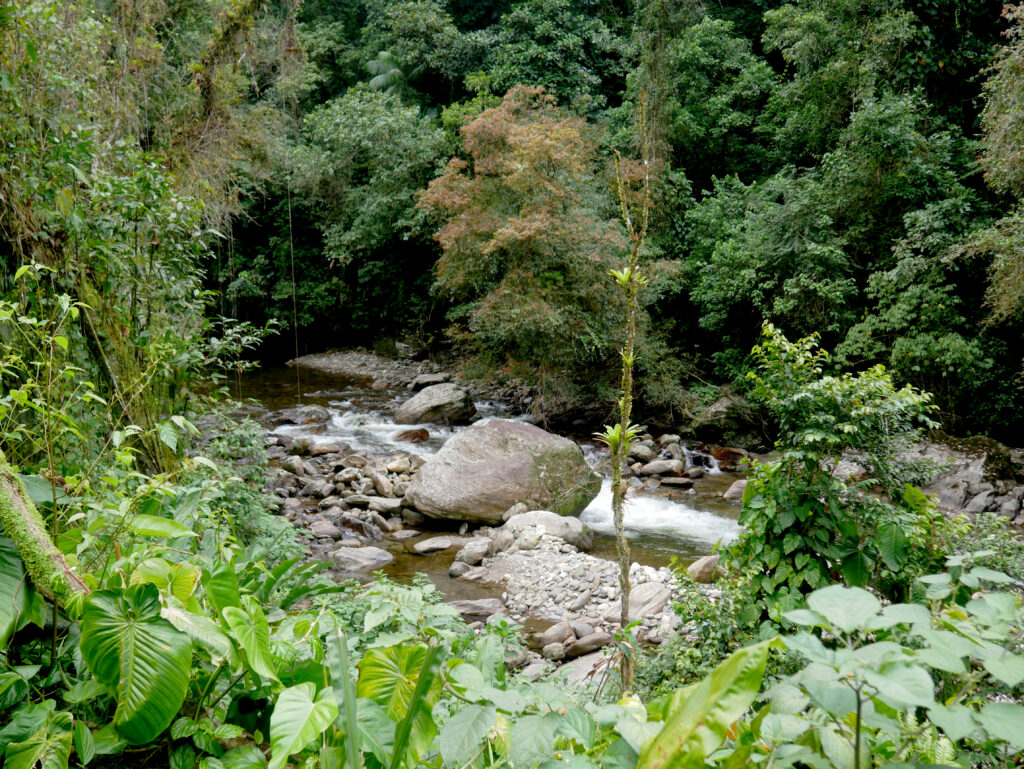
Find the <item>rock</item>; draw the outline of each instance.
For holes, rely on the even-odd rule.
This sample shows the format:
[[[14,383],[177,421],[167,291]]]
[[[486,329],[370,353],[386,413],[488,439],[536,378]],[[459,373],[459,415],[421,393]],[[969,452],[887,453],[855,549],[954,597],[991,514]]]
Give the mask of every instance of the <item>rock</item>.
[[[456,578],[461,577],[471,569],[471,567],[468,563],[456,560],[451,565],[449,569],[449,576]]]
[[[576,639],[575,633],[569,623],[563,621],[553,625],[546,630],[540,635],[539,642],[543,648],[551,644],[563,644],[568,641],[572,641]]]
[[[457,610],[465,621],[484,621],[492,615],[496,613],[505,611],[505,604],[498,598],[485,598],[483,599],[459,600],[447,602],[448,604]]]
[[[543,647],[541,654],[547,659],[555,661],[564,659],[565,655],[565,649],[562,643],[552,643]]]
[[[284,459],[281,464],[283,468],[284,468],[295,475],[301,477],[305,475],[305,469],[303,461],[298,455],[291,455]]]
[[[333,484],[321,478],[314,478],[307,483],[299,493],[299,496],[316,497],[322,499],[331,495],[335,488]]]
[[[565,646],[565,656],[573,658],[594,652],[611,643],[613,639],[611,635],[604,631],[595,631]]]
[[[395,541],[403,541],[417,537],[422,533],[414,529],[404,529],[391,532],[387,535],[388,539]]]
[[[999,514],[1008,518],[1015,518],[1021,509],[1021,501],[1015,497],[1011,497],[1003,502],[998,509]]]
[[[528,663],[518,674],[522,678],[532,682],[536,681],[548,671],[552,666],[550,662],[544,659]]]
[[[281,417],[283,423],[290,423],[302,425],[324,422],[330,419],[330,413],[325,407],[317,405],[306,405],[288,409],[282,412]]]
[[[389,498],[393,496],[393,489],[390,480],[383,474],[376,472],[371,472],[366,475],[373,483],[375,489],[380,496]]]
[[[585,622],[578,620],[571,620],[569,623],[577,639],[583,638],[595,632],[595,628]]]
[[[660,481],[661,485],[666,486],[671,486],[679,488],[688,488],[693,485],[694,479],[690,477],[684,476],[682,477],[662,477]]]
[[[667,433],[659,437],[657,440],[658,445],[663,447],[672,444],[679,444],[681,440],[680,435]]]
[[[429,434],[428,430],[424,428],[408,430],[399,433],[395,436],[395,440],[400,442],[419,443],[423,443],[429,439]]]
[[[521,550],[532,550],[538,548],[545,530],[540,526],[534,526],[532,525],[521,528],[516,535],[516,542]]]
[[[401,511],[401,517],[406,526],[417,526],[422,525],[427,518],[417,511],[409,508],[403,508]]]
[[[975,514],[986,511],[993,499],[994,495],[993,491],[985,491],[972,498],[966,507],[966,512]]]
[[[592,597],[592,591],[588,589],[583,591],[570,606],[570,610],[574,612],[581,611],[590,601]]]
[[[309,528],[310,533],[315,537],[320,538],[328,538],[337,539],[341,537],[341,532],[338,527],[324,520],[317,520],[312,523]]]
[[[632,443],[630,447],[628,456],[644,463],[654,460],[657,456],[654,450],[640,443]]]
[[[366,466],[367,462],[366,458],[357,454],[353,454],[343,459],[341,463],[342,466],[348,468],[361,468]]]
[[[427,516],[492,524],[501,522],[502,514],[520,501],[532,509],[548,509],[560,515],[578,515],[599,492],[601,479],[588,465],[579,446],[567,439],[549,433],[537,427],[517,420],[485,419],[457,432],[419,471],[410,483],[406,496],[407,501]]]
[[[393,556],[384,549],[372,546],[365,547],[342,547],[334,552],[333,557],[338,568],[343,571],[354,573],[364,573],[384,567],[393,561]]]
[[[592,679],[599,679],[603,671],[609,663],[609,659],[601,650],[579,657],[563,666],[559,672],[565,675],[565,682],[572,686],[579,686],[586,683]]]
[[[412,464],[407,456],[400,456],[392,459],[386,463],[385,468],[387,472],[397,474],[408,473],[412,471]]]
[[[741,500],[744,494],[748,480],[742,479],[733,482],[723,495],[723,499],[730,501],[734,501]]]
[[[703,468],[697,467],[692,467],[686,470],[686,475],[689,479],[694,480],[703,478],[705,476],[705,472]]]
[[[696,582],[701,583],[711,583],[720,574],[721,570],[718,564],[721,557],[717,554],[712,554],[700,558],[693,562],[687,569],[688,576]]]
[[[452,378],[451,373],[443,372],[439,373],[431,373],[421,374],[415,377],[409,385],[409,389],[415,390],[419,390],[429,386],[450,382]]]
[[[640,474],[647,475],[669,475],[676,476],[681,474],[684,468],[684,464],[681,460],[669,459],[655,460],[643,465],[640,469]]]
[[[691,428],[698,439],[709,442],[730,443],[736,445],[753,446],[763,444],[761,417],[758,409],[742,396],[731,392],[726,393],[696,416],[691,424]]]
[[[666,585],[660,582],[653,581],[638,585],[632,589],[630,596],[630,605],[629,618],[633,621],[657,614],[666,607],[671,597],[671,589]]]
[[[507,521],[514,516],[528,512],[529,508],[524,503],[516,503],[502,514],[501,519],[503,521]]]
[[[748,456],[748,452],[744,449],[731,447],[720,447],[712,450],[710,453],[713,458],[719,462],[727,462],[736,463]]]
[[[411,545],[411,551],[421,555],[426,555],[447,550],[453,546],[453,540],[447,537],[433,537]]]
[[[518,539],[521,532],[530,527],[540,527],[545,534],[558,538],[582,550],[588,550],[592,545],[592,536],[588,527],[577,518],[561,516],[546,510],[535,510],[516,515],[502,526],[500,530],[512,532],[513,537]]]
[[[351,452],[351,446],[345,442],[334,440],[317,441],[312,444],[309,451],[310,455],[316,457],[331,454],[345,454]]]
[[[471,421],[477,414],[475,406],[468,392],[453,384],[438,384],[423,389],[399,407],[392,420],[397,424],[419,424],[427,422],[440,422],[448,424],[459,424]]]
[[[515,543],[515,536],[509,531],[500,530],[491,541],[489,548],[489,553],[493,555],[506,551]]]
[[[471,540],[459,550],[455,557],[455,562],[462,562],[470,566],[474,566],[480,563],[487,554],[491,544],[490,540],[482,537],[478,537]]]

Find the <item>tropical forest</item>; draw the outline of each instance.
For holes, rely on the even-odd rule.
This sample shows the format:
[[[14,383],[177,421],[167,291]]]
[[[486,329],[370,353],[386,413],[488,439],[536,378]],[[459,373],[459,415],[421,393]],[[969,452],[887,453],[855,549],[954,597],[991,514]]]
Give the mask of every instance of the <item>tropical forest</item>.
[[[0,769],[1010,769],[1024,766],[1024,6],[993,0],[0,0]]]

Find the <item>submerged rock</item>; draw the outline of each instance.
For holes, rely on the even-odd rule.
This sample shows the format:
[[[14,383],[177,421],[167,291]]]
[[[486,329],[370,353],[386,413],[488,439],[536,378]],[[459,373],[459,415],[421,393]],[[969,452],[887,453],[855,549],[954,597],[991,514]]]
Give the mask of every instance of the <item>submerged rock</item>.
[[[571,441],[520,421],[496,419],[484,419],[458,432],[422,467],[410,483],[405,500],[429,517],[493,524],[501,523],[503,514],[516,503],[522,502],[531,508],[549,510],[561,515],[578,515],[600,490],[600,477],[589,467],[579,447]]]

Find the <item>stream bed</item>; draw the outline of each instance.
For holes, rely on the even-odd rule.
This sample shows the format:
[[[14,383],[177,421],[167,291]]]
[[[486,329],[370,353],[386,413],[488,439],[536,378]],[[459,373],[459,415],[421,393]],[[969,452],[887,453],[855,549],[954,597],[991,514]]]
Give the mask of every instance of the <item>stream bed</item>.
[[[281,425],[273,433],[292,438],[305,437],[312,441],[342,440],[361,453],[374,456],[402,451],[429,457],[458,429],[435,424],[395,425],[388,415],[412,393],[400,389],[375,387],[372,377],[330,374],[304,368],[265,368],[242,377],[235,394],[259,404],[254,415],[258,420],[269,412],[301,405],[324,405],[332,415],[327,425]],[[716,543],[736,536],[738,508],[723,501],[721,495],[738,476],[718,471],[712,464],[706,476],[695,483],[695,490],[631,494],[625,514],[625,524],[633,561],[656,568],[667,565],[674,559],[683,566],[712,551]],[[423,556],[392,549],[396,559],[383,571],[399,581],[408,582],[417,574],[424,574],[449,598],[482,598],[493,594],[493,587],[451,578],[448,573],[455,551]],[[606,476],[599,494],[579,517],[595,532],[592,555],[610,560],[616,559],[610,485]],[[529,419],[511,412],[503,403],[477,400],[476,405],[482,417]],[[576,436],[589,463],[599,470],[607,453],[593,442]],[[399,440],[402,433],[419,428],[426,428],[430,437],[420,444]],[[459,522],[432,521],[430,535],[458,530]]]

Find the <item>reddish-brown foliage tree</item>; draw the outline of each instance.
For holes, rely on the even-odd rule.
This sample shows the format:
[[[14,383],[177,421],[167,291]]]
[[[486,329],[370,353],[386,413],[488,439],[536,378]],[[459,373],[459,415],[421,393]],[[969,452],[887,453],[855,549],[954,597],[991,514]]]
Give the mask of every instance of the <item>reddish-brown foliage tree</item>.
[[[500,358],[541,387],[542,394],[565,404],[588,394],[596,380],[594,367],[607,363],[621,338],[621,301],[606,274],[627,247],[620,227],[612,218],[615,212],[607,181],[599,172],[594,131],[584,120],[567,115],[541,87],[517,86],[508,92],[499,106],[485,111],[461,129],[467,159],[455,158],[421,195],[419,205],[436,215],[443,224],[435,236],[444,251],[435,271],[437,290],[460,304],[453,316],[457,325],[454,331],[476,350]]]

